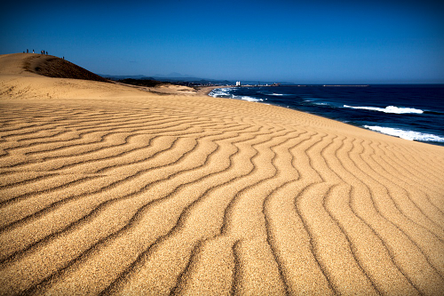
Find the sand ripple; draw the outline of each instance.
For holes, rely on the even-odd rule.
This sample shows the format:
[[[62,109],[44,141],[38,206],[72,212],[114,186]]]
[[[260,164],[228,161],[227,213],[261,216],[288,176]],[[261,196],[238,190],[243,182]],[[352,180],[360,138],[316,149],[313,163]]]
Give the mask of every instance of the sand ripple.
[[[141,95],[133,98],[58,100],[1,101],[0,124],[0,291],[2,295],[25,294],[50,294],[63,295],[86,294],[189,294],[250,294],[254,295],[297,294],[339,294],[442,295],[444,288],[444,159],[443,148],[391,138],[321,118],[281,108],[252,103],[211,98]]]

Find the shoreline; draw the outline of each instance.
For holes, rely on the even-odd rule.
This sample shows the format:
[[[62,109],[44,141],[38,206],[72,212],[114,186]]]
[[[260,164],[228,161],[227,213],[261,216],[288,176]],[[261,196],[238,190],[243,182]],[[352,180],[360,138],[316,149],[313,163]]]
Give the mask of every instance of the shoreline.
[[[206,95],[208,96],[211,91],[215,89],[222,88],[231,88],[235,86],[206,86],[202,87],[198,87],[196,95]]]
[[[261,92],[258,94],[253,91],[249,91],[245,92],[239,91],[230,92],[229,89],[233,87],[220,87],[222,93],[215,93],[216,97],[254,102],[272,105],[277,107],[289,108],[296,111],[305,112],[333,120],[352,125],[353,126],[402,139],[412,141],[433,145],[444,146],[444,135],[434,134],[430,134],[430,128],[437,128],[432,126],[427,126],[429,130],[416,130],[409,126],[406,126],[402,129],[395,125],[391,126],[385,125],[380,126],[379,121],[367,121],[359,123],[353,121],[346,117],[338,115],[343,111],[338,106],[334,105],[334,112],[326,113],[322,108],[328,103],[320,103],[321,107],[313,106],[312,110],[306,110],[308,107],[300,106],[291,106],[292,102],[288,102],[289,105],[285,107],[283,99],[280,96],[276,103],[274,95],[267,95]],[[412,107],[397,107],[391,105],[385,108],[381,107],[364,107],[343,105],[344,108],[357,109],[362,109],[387,113],[387,116],[394,114],[401,116],[405,113],[412,113],[416,114],[429,113],[434,113],[439,111],[426,111]],[[246,86],[250,89],[269,89],[268,91],[275,90],[275,86]],[[318,84],[319,87],[325,87]],[[346,104],[354,104],[350,102]],[[413,87],[413,84],[408,87]],[[374,117],[377,117],[374,112]],[[349,87],[348,85],[343,87]],[[286,90],[280,90],[285,92]]]

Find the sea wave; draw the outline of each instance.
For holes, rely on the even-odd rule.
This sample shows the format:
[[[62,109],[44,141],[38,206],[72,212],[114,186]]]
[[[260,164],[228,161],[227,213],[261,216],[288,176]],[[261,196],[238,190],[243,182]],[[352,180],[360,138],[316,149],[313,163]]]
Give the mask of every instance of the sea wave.
[[[252,102],[261,102],[265,101],[263,99],[249,96],[245,96],[235,95],[231,94],[231,90],[234,88],[222,88],[218,89],[215,89],[210,92],[209,95],[210,96],[217,98],[229,98],[247,101]]]
[[[292,94],[288,94],[276,93],[271,93],[266,95],[275,96],[294,96]]]
[[[384,107],[386,108],[377,107],[357,106],[342,105],[346,108],[358,109],[365,110],[375,111],[387,113],[398,114],[420,114],[424,113],[424,111],[420,109],[404,107],[390,106]]]
[[[262,99],[249,96],[238,96],[234,95],[230,97],[234,98],[232,99],[236,99],[252,102],[261,102],[264,100]]]
[[[216,98],[219,97],[223,97],[228,98],[226,97],[231,97],[230,90],[230,88],[216,88],[218,89],[213,89],[208,95]]]
[[[285,94],[272,92],[262,91],[258,91],[257,93],[268,96],[292,96],[292,94]]]
[[[385,127],[377,126],[372,126],[364,125],[365,128],[385,134],[398,137],[403,139],[415,141],[430,142],[437,142],[444,143],[444,137],[441,137],[433,134],[417,132],[415,131],[405,130],[394,128]]]

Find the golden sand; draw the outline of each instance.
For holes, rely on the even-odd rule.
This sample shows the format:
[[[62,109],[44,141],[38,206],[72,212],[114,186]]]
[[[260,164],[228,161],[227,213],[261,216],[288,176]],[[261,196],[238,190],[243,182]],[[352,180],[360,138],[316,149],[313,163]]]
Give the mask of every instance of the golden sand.
[[[184,294],[191,295],[300,295],[356,294],[361,295],[444,295],[444,148],[390,137],[305,113],[262,104],[202,96],[183,86],[142,90],[118,84],[75,79],[49,78],[25,70],[26,61],[45,57],[29,54],[0,55],[0,294],[77,295],[97,294],[146,295]]]

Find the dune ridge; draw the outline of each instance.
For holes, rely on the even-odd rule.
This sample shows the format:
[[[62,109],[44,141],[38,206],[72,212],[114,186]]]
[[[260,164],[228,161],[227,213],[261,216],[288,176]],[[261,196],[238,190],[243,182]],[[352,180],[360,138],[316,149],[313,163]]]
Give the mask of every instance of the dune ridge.
[[[26,55],[0,57],[0,65],[9,64],[0,75],[0,295],[61,295],[165,295],[300,295],[366,294],[373,295],[443,295],[444,286],[444,148],[390,137],[305,113],[262,104],[179,93],[162,96],[112,83],[62,78],[52,78],[21,72]]]

